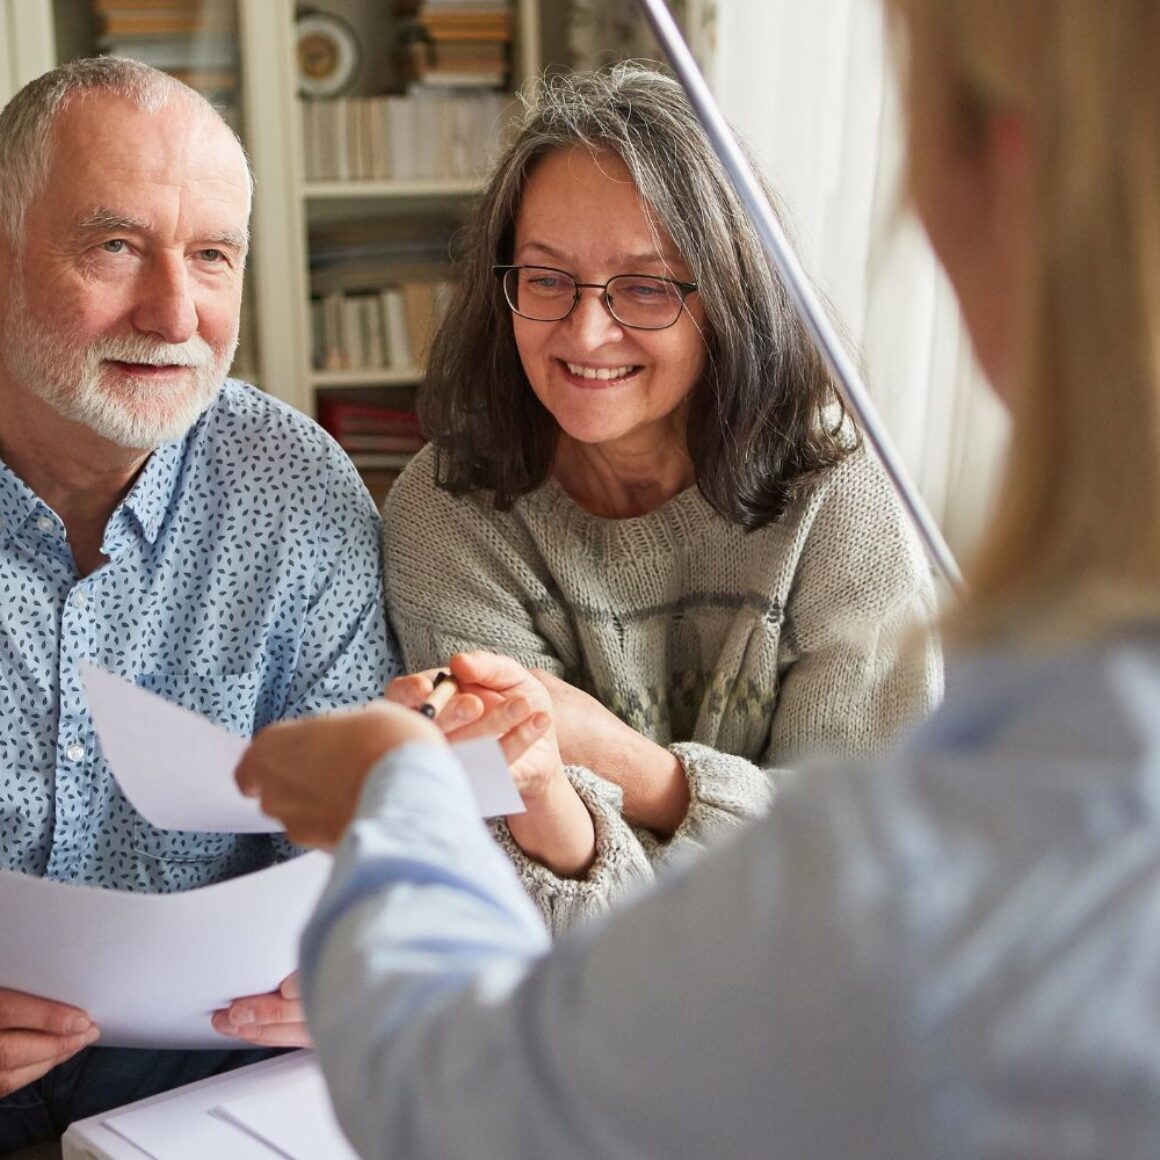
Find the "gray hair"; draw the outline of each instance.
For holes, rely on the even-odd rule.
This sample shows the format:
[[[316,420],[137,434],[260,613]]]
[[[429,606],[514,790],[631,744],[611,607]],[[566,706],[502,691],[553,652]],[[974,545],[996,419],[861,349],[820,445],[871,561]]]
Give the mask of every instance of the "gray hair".
[[[618,156],[652,215],[654,228],[668,233],[697,284],[705,319],[707,367],[689,397],[686,441],[701,491],[718,512],[747,528],[773,521],[822,472],[846,455],[850,440],[837,437],[843,414],[829,375],[762,248],[760,240],[679,83],[659,70],[630,62],[593,73],[552,76],[532,87],[525,96],[525,112],[464,237],[462,278],[431,352],[419,404],[426,434],[439,448],[439,482],[453,493],[490,488],[499,508],[543,483],[550,471],[558,435],[558,425],[533,394],[519,359],[508,309],[492,266],[512,261],[516,223],[528,178],[541,160],[556,152],[578,147]]]
[[[201,94],[165,73],[143,63],[125,58],[105,56],[73,60],[37,77],[22,88],[0,112],[0,225],[13,245],[19,245],[28,206],[44,188],[51,160],[56,122],[70,102],[93,92],[119,97],[152,114],[175,102],[184,101],[189,107],[226,125],[217,109]],[[238,145],[245,164],[248,193],[252,198],[253,180],[248,158],[239,139]]]

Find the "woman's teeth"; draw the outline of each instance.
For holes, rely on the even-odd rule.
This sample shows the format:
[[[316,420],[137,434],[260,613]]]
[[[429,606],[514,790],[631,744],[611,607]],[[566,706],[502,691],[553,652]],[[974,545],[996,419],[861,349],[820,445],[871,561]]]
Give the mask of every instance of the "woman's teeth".
[[[624,377],[631,373],[635,368],[631,365],[616,367],[588,367],[570,363],[565,363],[571,374],[585,379],[607,381]]]

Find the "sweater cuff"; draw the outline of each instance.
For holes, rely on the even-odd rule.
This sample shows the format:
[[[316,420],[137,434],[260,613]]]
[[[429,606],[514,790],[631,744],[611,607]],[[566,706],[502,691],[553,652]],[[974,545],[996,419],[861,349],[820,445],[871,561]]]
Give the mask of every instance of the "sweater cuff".
[[[682,763],[689,786],[690,804],[685,818],[666,844],[671,850],[689,842],[702,847],[767,811],[774,797],[776,773],[737,756],[723,753],[708,746],[691,742],[668,745],[668,750]]]
[[[497,842],[510,857],[528,892],[554,937],[578,922],[593,918],[605,912],[639,886],[653,880],[653,870],[636,834],[621,816],[622,793],[619,787],[580,766],[567,766],[564,771],[592,817],[595,833],[596,857],[587,874],[579,879],[561,877],[525,854],[512,837],[506,822],[500,819],[491,824]]]

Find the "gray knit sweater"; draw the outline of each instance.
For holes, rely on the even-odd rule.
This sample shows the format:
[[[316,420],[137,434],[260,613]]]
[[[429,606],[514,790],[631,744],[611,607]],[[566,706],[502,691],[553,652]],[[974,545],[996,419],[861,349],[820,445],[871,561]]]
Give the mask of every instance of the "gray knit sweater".
[[[594,771],[569,766],[567,773],[594,817],[597,859],[584,880],[561,879],[522,854],[501,822],[494,827],[553,931],[606,909],[613,900],[651,878],[657,865],[766,810],[780,769],[806,752],[862,754],[883,750],[904,725],[933,708],[942,692],[941,656],[934,640],[901,639],[905,628],[934,611],[933,589],[923,552],[881,467],[862,451],[848,456],[775,524],[748,534],[715,513],[694,486],[646,516],[616,520],[584,513],[552,480],[502,513],[492,509],[490,492],[455,498],[434,486],[432,448],[415,457],[387,496],[385,565],[388,608],[410,670],[437,666],[457,651],[486,649],[550,671],[590,693],[632,727],[670,749],[684,765],[692,797],[687,819],[667,842],[623,820],[620,789]]]

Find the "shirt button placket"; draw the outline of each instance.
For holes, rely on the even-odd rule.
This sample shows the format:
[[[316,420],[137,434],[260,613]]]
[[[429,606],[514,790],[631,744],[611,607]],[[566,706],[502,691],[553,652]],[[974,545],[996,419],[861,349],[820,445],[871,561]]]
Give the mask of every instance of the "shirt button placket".
[[[62,610],[59,663],[60,679],[60,715],[58,729],[58,748],[56,810],[53,847],[49,867],[51,876],[63,879],[73,878],[80,872],[81,840],[92,798],[89,780],[93,775],[92,751],[89,736],[90,726],[78,663],[90,656],[93,631],[91,600],[82,580],[74,585],[65,598]]]

